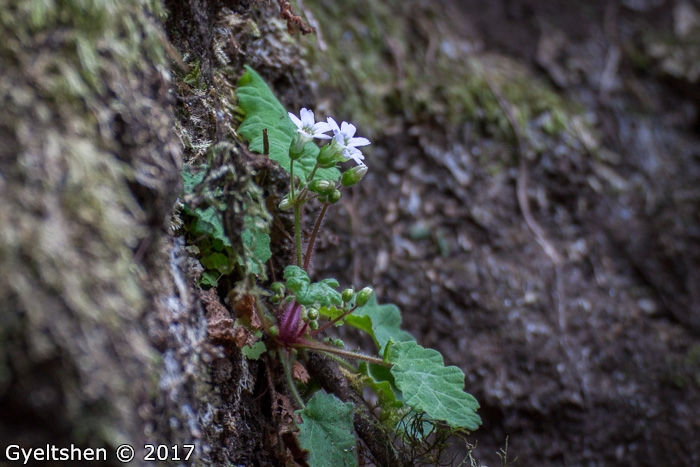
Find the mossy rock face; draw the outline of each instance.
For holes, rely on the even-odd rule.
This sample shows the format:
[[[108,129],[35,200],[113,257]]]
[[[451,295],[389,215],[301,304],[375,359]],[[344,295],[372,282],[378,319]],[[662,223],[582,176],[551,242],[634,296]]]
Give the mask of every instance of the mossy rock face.
[[[311,78],[320,84],[319,92],[330,96],[339,115],[350,119],[372,137],[396,131],[396,126],[419,125],[434,121],[445,129],[469,122],[481,125],[484,136],[502,138],[510,136],[507,122],[487,82],[497,86],[515,109],[520,122],[524,125],[534,122],[542,127],[546,135],[555,136],[566,129],[566,122],[572,117],[581,113],[582,109],[563,99],[556,91],[536,77],[520,63],[505,56],[482,53],[483,45],[479,39],[470,37],[458,25],[459,18],[450,19],[442,10],[444,6],[417,2],[374,2],[362,0],[341,5],[333,2],[307,2],[322,31],[317,42],[307,41],[306,57],[313,66],[314,73]]]
[[[173,123],[166,92],[168,87],[163,32],[154,19],[163,15],[158,2],[59,1],[4,2],[0,2],[0,21],[4,31],[0,54],[3,72],[0,78],[0,98],[4,104],[0,122],[3,143],[0,149],[0,195],[4,207],[0,213],[0,341],[0,394],[4,407],[26,423],[26,431],[0,423],[3,439],[37,445],[43,440],[107,447],[138,439],[144,427],[139,415],[158,383],[159,358],[142,323],[157,292],[155,286],[161,273],[145,281],[146,274],[163,263],[156,234],[164,226],[179,186],[179,154],[171,128]]]

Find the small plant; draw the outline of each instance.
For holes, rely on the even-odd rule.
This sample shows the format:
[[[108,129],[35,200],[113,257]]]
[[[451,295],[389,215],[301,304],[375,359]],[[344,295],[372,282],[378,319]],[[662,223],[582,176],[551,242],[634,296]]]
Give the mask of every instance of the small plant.
[[[299,443],[309,454],[308,463],[312,466],[358,465],[357,441],[353,435],[354,406],[310,384],[298,383],[294,378],[294,368],[310,351],[332,356],[348,371],[355,388],[370,388],[376,395],[376,412],[383,425],[404,445],[409,439],[415,444],[434,436],[439,426],[447,430],[448,434],[476,430],[481,423],[477,401],[464,390],[465,374],[455,366],[446,367],[440,352],[419,346],[411,335],[400,329],[401,317],[397,306],[378,304],[372,288],[338,290],[339,282],[331,277],[312,282],[309,270],[320,228],[327,211],[341,199],[343,191],[361,182],[369,169],[359,148],[371,144],[368,139],[355,136],[356,127],[344,121],[339,125],[331,118],[317,123],[313,111],[302,109],[298,117],[284,109],[261,77],[250,67],[239,81],[238,93],[239,105],[244,115],[237,132],[248,141],[250,150],[267,156],[289,173],[289,190],[279,203],[279,210],[293,211],[295,256],[284,270],[282,281],[272,283],[261,293],[265,272],[246,267],[247,274],[237,289],[254,297],[253,313],[267,339],[262,339],[268,352],[278,356],[284,369],[289,390],[299,407]],[[369,335],[377,346],[377,355],[369,355],[344,349],[341,340],[321,337],[325,330],[340,325],[351,326]],[[223,274],[232,267],[230,244],[222,240],[223,244],[213,244],[202,258],[212,263],[206,271],[217,270]],[[269,237],[258,228],[249,242],[251,256],[260,255],[255,264],[262,268],[269,257]],[[302,223],[306,205],[314,200],[321,205],[305,247],[302,236]],[[206,229],[205,212],[200,212],[198,222]],[[443,432],[436,445],[442,446],[446,437]],[[256,356],[263,349],[257,344]],[[320,148],[315,141],[326,143]],[[344,169],[346,162],[353,166]]]

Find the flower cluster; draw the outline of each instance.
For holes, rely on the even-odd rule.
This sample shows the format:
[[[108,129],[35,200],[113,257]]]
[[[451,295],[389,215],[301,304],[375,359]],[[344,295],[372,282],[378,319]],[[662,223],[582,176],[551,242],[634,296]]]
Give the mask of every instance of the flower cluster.
[[[300,114],[300,118],[289,111],[290,118],[297,128],[297,136],[290,149],[290,154],[300,156],[306,144],[314,139],[331,140],[330,144],[323,147],[319,156],[318,161],[321,167],[332,167],[338,162],[343,162],[353,159],[359,166],[364,166],[364,156],[358,147],[369,145],[370,140],[360,137],[354,137],[357,127],[347,122],[342,122],[340,127],[333,118],[329,117],[326,122],[315,122],[314,112],[302,107]],[[333,131],[333,137],[325,133]]]

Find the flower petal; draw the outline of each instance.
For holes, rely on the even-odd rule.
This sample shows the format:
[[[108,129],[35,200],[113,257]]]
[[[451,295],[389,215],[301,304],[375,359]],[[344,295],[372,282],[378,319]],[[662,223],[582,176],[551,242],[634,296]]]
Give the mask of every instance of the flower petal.
[[[314,124],[313,129],[315,134],[324,133],[330,131],[332,131],[332,127],[329,123],[325,122],[318,122]]]
[[[356,127],[354,125],[347,122],[342,122],[341,127],[341,131],[345,137],[346,141],[351,139],[354,135],[356,131]]]
[[[328,117],[327,120],[328,123],[334,133],[335,134],[336,134],[340,133],[340,129],[337,124],[335,120],[331,117]]]
[[[313,127],[313,126],[315,122],[314,115],[313,111],[311,111],[305,108],[302,108],[300,113],[301,119],[303,126],[308,127]]]
[[[297,127],[299,129],[301,129],[303,125],[302,126],[302,121],[294,114],[290,112],[288,112],[289,117],[292,121]]]
[[[363,160],[364,160],[364,156],[360,150],[350,147],[343,152],[344,156],[349,159],[353,159],[358,165],[364,165]]]
[[[347,142],[347,146],[350,147],[365,146],[371,144],[371,142],[367,139],[362,137],[358,137],[356,138],[352,138]]]

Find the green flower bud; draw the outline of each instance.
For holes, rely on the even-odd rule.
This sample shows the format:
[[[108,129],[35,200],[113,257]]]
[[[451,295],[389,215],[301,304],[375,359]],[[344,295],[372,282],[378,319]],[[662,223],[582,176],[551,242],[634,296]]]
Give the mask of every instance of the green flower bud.
[[[275,337],[279,335],[279,328],[276,326],[274,325],[270,327],[269,332],[269,333],[271,337]]]
[[[335,204],[336,203],[341,199],[342,195],[341,191],[336,189],[337,190],[335,190],[328,194],[328,200],[331,204]]]
[[[319,328],[319,326],[318,321],[314,320],[310,321],[309,322],[309,327],[311,330],[315,330]]]
[[[335,189],[335,184],[329,180],[322,180],[314,180],[308,184],[308,188],[310,191],[321,194],[328,194]]]
[[[343,291],[341,295],[342,301],[346,303],[350,301],[353,297],[354,295],[354,291],[352,288],[348,288]]]
[[[317,163],[320,168],[330,168],[335,167],[338,162],[345,159],[342,156],[342,147],[334,140],[329,144],[328,144],[321,149],[317,158]]]
[[[320,314],[318,309],[314,308],[309,308],[307,312],[308,319],[312,320],[316,320],[318,319]]]
[[[289,197],[285,197],[279,204],[278,206],[280,210],[288,210],[293,209],[294,205],[292,201],[291,201]]]
[[[302,157],[304,151],[304,147],[310,142],[311,142],[313,138],[303,134],[297,133],[295,138],[291,142],[289,150],[289,156],[294,162]]]
[[[282,299],[283,297],[284,296],[277,294],[270,296],[270,301],[275,304],[279,303]]]
[[[364,177],[368,170],[367,165],[358,165],[345,171],[342,175],[341,181],[342,185],[346,187],[350,187],[358,183]]]
[[[366,287],[359,291],[356,298],[356,304],[359,308],[360,307],[364,306],[369,300],[374,290],[370,287]]]
[[[341,339],[328,337],[324,339],[324,342],[329,345],[339,348],[344,348],[345,344],[344,343]]]
[[[285,291],[285,286],[283,283],[279,282],[273,282],[270,287],[271,290],[274,294],[279,295],[283,295]]]

